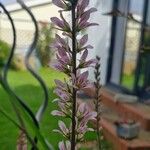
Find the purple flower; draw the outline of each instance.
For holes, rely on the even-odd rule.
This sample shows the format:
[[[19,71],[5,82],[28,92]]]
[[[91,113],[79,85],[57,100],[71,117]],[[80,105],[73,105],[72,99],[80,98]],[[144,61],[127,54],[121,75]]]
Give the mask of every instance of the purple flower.
[[[65,90],[67,88],[66,85],[66,84],[59,80],[56,79],[54,80],[56,85],[58,89]]]
[[[57,41],[61,46],[65,46],[67,44],[66,41],[57,34],[56,33],[56,37],[55,35]]]
[[[60,71],[65,72],[65,68],[59,63],[58,62],[56,63],[52,63],[51,66],[53,68]]]
[[[84,134],[88,131],[92,131],[94,130],[88,127],[88,121],[95,119],[97,114],[91,111],[88,106],[84,103],[80,104],[77,103],[77,107],[75,109],[72,102],[75,101],[74,96],[79,90],[83,90],[92,86],[88,79],[88,75],[89,75],[88,71],[80,73],[82,68],[90,67],[95,63],[95,59],[91,59],[87,60],[88,54],[88,50],[93,48],[91,45],[87,44],[88,40],[88,35],[83,35],[81,39],[77,39],[78,32],[82,31],[81,30],[91,26],[97,25],[99,24],[89,22],[90,14],[98,10],[95,8],[87,8],[89,4],[89,0],[77,0],[75,4],[72,0],[53,0],[54,4],[63,9],[59,11],[60,15],[60,19],[56,17],[51,18],[52,23],[53,23],[57,26],[56,29],[61,30],[63,36],[69,38],[69,43],[63,38],[60,35],[56,34],[55,41],[52,46],[56,51],[56,55],[57,63],[53,64],[56,69],[63,72],[68,75],[68,79],[65,79],[64,82],[59,80],[55,80],[56,85],[56,89],[54,90],[55,94],[59,97],[55,102],[59,103],[58,104],[58,110],[54,110],[51,114],[64,117],[71,119],[69,120],[75,119],[76,124],[72,124],[72,121],[70,121],[70,125],[68,129],[63,121],[58,122],[59,129],[54,131],[59,133],[63,135],[67,139],[71,140],[71,138],[75,136],[75,145],[80,142],[84,139]],[[63,15],[65,10],[70,10],[75,8],[75,26],[72,26],[71,23],[66,20]],[[61,141],[59,144],[59,150],[71,150],[71,144],[68,140],[67,142]],[[81,55],[80,59],[73,61],[77,56],[79,52]],[[72,117],[73,108],[76,111],[76,115]],[[76,43],[70,41],[75,41],[71,38],[76,38]],[[75,47],[76,45],[76,49],[72,48],[74,43]],[[71,32],[73,27],[75,32]],[[72,42],[72,46],[68,45]],[[77,7],[72,7],[73,4]],[[74,127],[72,131],[72,126]],[[75,132],[75,135],[72,134]],[[76,62],[76,66],[75,63],[73,63]]]
[[[59,121],[58,124],[61,131],[64,135],[67,135],[69,131],[69,129],[68,129],[63,121]]]
[[[60,12],[60,17],[61,17],[61,19],[58,18],[56,17],[53,17],[51,18],[51,21],[55,25],[58,26],[60,29],[58,30],[69,32],[71,31],[70,26],[64,18],[61,12]],[[61,20],[61,19],[63,19]]]
[[[68,3],[64,3],[64,1],[60,0],[52,0],[52,3],[61,8],[65,10],[70,10],[70,4]]]
[[[88,73],[89,75],[88,71],[86,71],[80,74],[79,72],[75,78],[74,74],[71,74],[72,79],[71,79],[73,83],[73,85],[76,89],[80,90],[78,89],[82,90],[86,88],[92,87],[91,86],[91,85],[88,79]]]
[[[82,47],[87,43],[88,39],[88,34],[85,35],[80,39],[79,44],[80,49]]]
[[[93,120],[97,119],[95,118],[97,115],[97,113],[95,112],[91,112],[91,111],[87,105],[86,103],[82,103],[78,105],[77,114],[78,121],[76,121],[77,125],[77,131],[79,140],[83,140],[81,139],[83,138],[85,133],[89,131],[95,131],[91,128],[88,128],[88,125],[87,124],[89,121],[95,119]]]
[[[54,93],[59,97],[60,97],[61,100],[65,102],[69,101],[70,99],[69,94],[65,91],[61,89],[57,88],[54,90]]]
[[[56,17],[52,17],[51,19],[52,23],[53,23],[59,27],[63,29],[63,28],[67,28],[66,27],[63,21]]]
[[[87,44],[88,39],[88,35],[84,35],[79,41],[77,45],[77,52],[81,52],[83,50],[87,49],[91,49],[94,48],[90,45],[86,45],[85,47],[86,42]]]
[[[66,116],[62,111],[54,110],[50,113],[54,116],[62,116],[60,117],[65,116]]]
[[[95,59],[91,59],[87,61],[86,61],[88,54],[88,50],[85,50],[82,55],[79,62],[78,68],[83,68],[90,67],[94,67],[96,63],[98,61]],[[94,66],[92,66],[93,64]]]
[[[62,3],[62,0],[52,0],[52,3],[61,8],[66,9],[66,5],[63,1]]]
[[[89,0],[80,0],[78,1],[77,10],[77,15],[80,16],[81,16],[86,8],[86,6],[87,8],[89,4]]]
[[[62,141],[60,142],[59,143],[59,150],[71,150],[71,145],[70,141],[65,141],[67,142]]]
[[[84,19],[84,22],[88,21],[90,17],[91,13],[96,12],[98,10],[95,8],[90,8],[90,9],[86,11],[82,14],[80,18],[80,22],[79,23],[83,21]]]
[[[88,21],[90,17],[91,13],[95,12],[98,10],[95,8],[91,8],[85,11],[86,8],[89,4],[89,0],[80,0],[77,6],[77,17],[78,15],[77,23],[77,27],[76,27],[78,32],[81,30],[91,26],[99,25],[96,23],[92,23],[88,22]]]
[[[69,55],[68,57],[68,53],[67,55],[66,51],[62,50],[58,50],[58,54],[57,52],[56,57],[58,61],[58,62],[62,63],[64,65],[71,65],[71,59]]]
[[[63,63],[59,61],[60,62],[51,63],[51,65],[50,66],[55,69],[59,71],[63,72],[68,75],[70,75],[70,68],[69,70],[68,66],[65,65],[64,60]]]
[[[100,24],[94,23],[86,22],[86,20],[81,20],[81,23],[80,21],[77,27],[78,32],[79,31],[89,27],[92,26],[96,26]]]
[[[62,142],[59,142],[59,150],[66,150],[66,145],[65,147],[64,141],[60,141]]]

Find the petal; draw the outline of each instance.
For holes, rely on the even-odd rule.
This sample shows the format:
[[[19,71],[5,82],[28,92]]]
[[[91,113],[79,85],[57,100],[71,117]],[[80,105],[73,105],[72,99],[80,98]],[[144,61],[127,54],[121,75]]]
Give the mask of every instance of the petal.
[[[84,10],[85,10],[85,9],[89,4],[89,0],[82,0],[80,4],[81,9]]]
[[[82,53],[84,54],[82,55],[80,60],[82,61],[80,62],[84,62],[86,59],[88,55],[88,50],[86,50]]]
[[[60,71],[64,71],[66,69],[59,63],[52,63],[51,66],[53,68]]]
[[[58,18],[56,17],[52,17],[51,19],[52,23],[53,23],[59,27],[61,28],[65,28],[64,22]]]
[[[91,60],[89,60],[89,61],[85,62],[84,67],[90,67],[91,66],[92,67],[91,65],[93,64],[96,64],[97,63],[97,60],[96,59],[91,59]],[[93,67],[95,67],[93,66]]]
[[[64,83],[61,81],[57,79],[54,80],[54,81],[57,86],[60,87],[64,87]]]
[[[86,71],[84,72],[79,76],[78,81],[78,82],[82,82],[86,80],[87,80],[89,73],[90,72]]]
[[[82,21],[79,25],[79,30],[81,30],[91,26],[96,26],[100,24],[95,23],[91,23]]]
[[[87,21],[90,17],[90,14],[97,11],[97,9],[95,8],[90,8],[89,10],[85,11],[81,17],[81,20]]]
[[[55,110],[50,113],[54,116],[65,116],[63,112],[56,110]]]
[[[93,132],[96,131],[92,128],[87,128],[87,131]]]
[[[85,103],[81,103],[79,106],[78,110],[81,114],[82,113],[85,111],[86,104]]]
[[[59,142],[59,150],[66,150],[65,146],[64,141],[60,141],[62,142]]]
[[[56,129],[55,129],[52,131],[58,133],[62,134],[62,132],[60,130]]]
[[[71,150],[71,145],[70,141],[66,141],[66,148],[67,150]]]
[[[68,131],[68,130],[64,122],[63,121],[59,121],[58,123],[59,127],[64,134],[67,135]]]
[[[62,38],[57,34],[55,36],[57,41],[60,43],[62,44],[60,45],[66,45],[66,43],[64,39]]]
[[[84,49],[93,49],[93,46],[89,45],[88,44],[85,48],[84,46]]]
[[[70,30],[70,26],[68,22],[67,22],[63,16],[62,12],[60,12],[60,16],[63,21],[65,27],[64,30],[69,32]]]
[[[85,35],[80,39],[79,44],[81,48],[83,46],[87,43],[88,39],[88,35],[87,34]]]
[[[52,103],[54,103],[59,101],[61,100],[57,98],[53,100]]]
[[[63,0],[52,0],[52,3],[61,8],[65,9],[66,7],[66,5],[61,1]]]

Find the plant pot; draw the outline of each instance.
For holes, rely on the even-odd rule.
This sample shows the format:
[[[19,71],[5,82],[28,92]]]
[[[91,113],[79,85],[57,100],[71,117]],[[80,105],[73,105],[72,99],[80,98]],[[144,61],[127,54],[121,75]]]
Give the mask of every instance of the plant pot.
[[[116,126],[116,131],[118,136],[125,139],[129,139],[128,140],[136,138],[139,134],[140,128],[140,124],[138,123],[129,124],[127,123],[118,123]]]

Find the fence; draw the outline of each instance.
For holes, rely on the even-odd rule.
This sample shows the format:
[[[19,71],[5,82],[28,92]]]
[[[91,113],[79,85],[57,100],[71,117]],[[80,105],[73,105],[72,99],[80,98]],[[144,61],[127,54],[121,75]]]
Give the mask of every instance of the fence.
[[[32,20],[26,19],[20,19],[22,18],[17,19],[14,18],[13,20],[14,24],[16,27],[16,49],[15,53],[25,53],[31,44],[32,41],[34,37],[34,33],[35,31]],[[13,36],[11,25],[9,20],[5,13],[1,13],[0,16],[0,40],[7,42],[10,46],[12,44]],[[39,28],[40,30],[41,28],[41,21],[38,21],[37,24]]]
[[[5,28],[0,28],[0,38],[8,43],[12,45],[12,47],[10,51],[10,54],[6,63],[0,73],[0,83],[5,90],[10,96],[10,101],[18,118],[19,122],[19,124],[14,122],[11,118],[7,116],[4,111],[0,109],[0,112],[4,114],[11,121],[22,131],[21,134],[22,136],[22,132],[24,133],[29,140],[33,147],[32,149],[38,149],[37,146],[37,140],[38,138],[36,136],[40,137],[41,140],[42,138],[39,129],[39,123],[42,117],[47,105],[48,101],[48,91],[46,86],[44,82],[40,76],[33,70],[29,62],[29,60],[36,46],[38,38],[38,25],[35,19],[33,14],[31,12],[21,0],[18,0],[18,2],[31,18],[32,22],[24,22],[23,20],[23,23],[32,24],[33,30],[25,30],[19,31],[21,30],[16,30],[15,25],[15,20],[12,19],[11,16],[3,4],[0,1],[0,6],[5,14],[7,16],[8,20],[4,18],[5,19],[0,18],[5,22]],[[20,49],[21,48],[25,47],[25,45],[28,49],[25,58],[25,64],[27,68],[27,69],[40,84],[44,92],[43,102],[35,116],[34,114],[30,108],[25,104],[24,99],[20,98],[13,90],[9,84],[8,81],[7,76],[13,56],[15,52],[16,47]],[[34,138],[31,138],[28,132],[24,127],[25,123],[23,119],[18,110],[20,107],[24,113],[24,114],[27,118],[29,116],[34,124],[33,123],[33,127],[34,131],[36,128],[35,136]],[[43,146],[47,149],[51,149],[48,145],[45,140],[42,140]],[[7,22],[9,21],[10,23]],[[24,139],[24,134],[23,137]],[[2,23],[1,26],[2,27]]]

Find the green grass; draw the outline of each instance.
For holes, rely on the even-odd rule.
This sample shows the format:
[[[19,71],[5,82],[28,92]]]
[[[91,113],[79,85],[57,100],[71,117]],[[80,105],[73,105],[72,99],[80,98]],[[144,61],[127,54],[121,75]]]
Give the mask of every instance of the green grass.
[[[129,89],[133,89],[134,81],[134,75],[130,74],[132,75],[125,75],[125,73],[122,77],[122,83],[121,84],[125,87]]]
[[[43,92],[40,87],[39,84],[28,72],[24,71],[20,71],[16,72],[14,71],[10,71],[9,76],[9,82],[11,86],[17,94],[18,95],[23,98],[33,111],[36,112],[42,102],[43,96]],[[55,78],[59,79],[63,79],[65,77],[64,74],[55,71],[51,69],[44,69],[46,68],[39,70],[39,73],[45,81],[49,89],[49,102],[48,106],[41,123],[41,129],[43,134],[53,146],[57,149],[58,141],[62,140],[62,136],[58,134],[52,132],[53,129],[57,128],[57,126],[58,118],[54,117],[50,115],[50,112],[55,109],[56,105],[52,103],[52,100],[56,97],[53,93],[54,85],[55,87],[54,80]],[[19,130],[8,120],[0,113],[0,150],[15,150],[16,148],[16,144],[17,138],[19,134]],[[7,93],[3,90],[1,86],[0,87],[0,104],[1,108],[2,108],[14,118],[15,118],[15,115],[11,107]],[[88,133],[87,136],[86,136],[88,140],[92,140],[96,138],[94,133]]]
[[[43,92],[40,87],[38,82],[28,73],[24,71],[20,72],[10,71],[9,76],[9,82],[12,87],[17,94],[18,95],[23,98],[33,111],[36,112],[42,102],[43,98]],[[62,137],[52,132],[53,129],[56,128],[58,120],[54,117],[50,115],[50,113],[54,108],[55,110],[55,106],[56,105],[51,102],[55,97],[54,93],[53,95],[54,84],[55,86],[54,81],[55,78],[62,79],[64,78],[64,75],[53,70],[49,69],[41,69],[39,72],[45,81],[49,89],[49,103],[41,124],[41,129],[43,132],[43,134],[55,147],[56,148],[58,141],[62,139]],[[15,150],[16,148],[16,141],[19,134],[19,133],[18,129],[1,114],[0,115],[0,149],[3,150]],[[14,118],[15,118],[15,114],[14,114],[10,104],[8,95],[7,94],[2,88],[0,85],[0,106]]]

